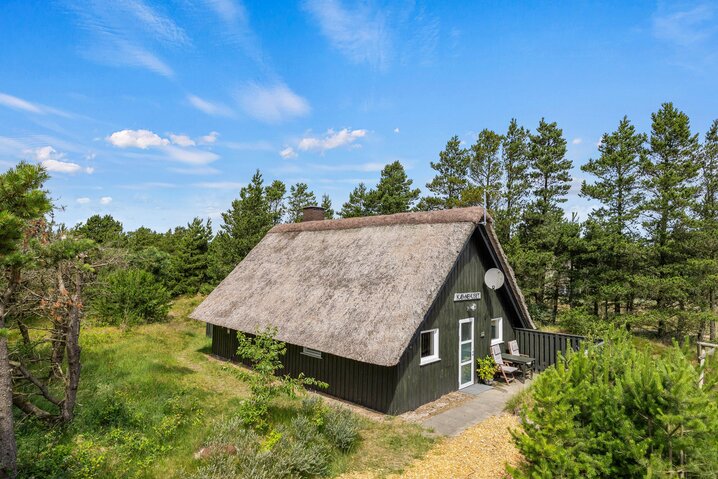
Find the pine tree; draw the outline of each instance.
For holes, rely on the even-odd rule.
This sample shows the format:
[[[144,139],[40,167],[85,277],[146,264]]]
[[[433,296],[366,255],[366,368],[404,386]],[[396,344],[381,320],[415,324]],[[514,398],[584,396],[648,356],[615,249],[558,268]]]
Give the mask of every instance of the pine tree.
[[[493,213],[499,204],[502,187],[502,171],[500,157],[500,150],[503,138],[492,130],[484,129],[479,134],[476,142],[471,148],[469,155],[469,176],[473,183],[468,197],[464,195],[464,203],[478,203],[482,204]]]
[[[261,173],[257,170],[249,184],[240,190],[240,197],[232,202],[231,207],[228,211],[222,214],[223,223],[218,234],[212,243],[213,275],[216,279],[223,279],[251,250],[274,224],[275,216],[271,210],[266,196]]]
[[[43,185],[49,178],[45,170],[40,166],[21,162],[13,168],[0,175],[0,263],[3,279],[0,283],[0,476],[14,477],[17,473],[16,462],[16,444],[13,421],[13,375],[9,356],[7,323],[14,298],[22,282],[23,268],[34,259],[23,250],[24,240],[29,231],[37,229],[36,225],[52,207],[48,193],[43,189]]]
[[[109,214],[102,216],[98,214],[92,216],[83,224],[78,224],[75,228],[82,236],[93,241],[99,245],[112,246],[118,246],[122,245],[124,240],[123,227],[122,223],[116,220]]]
[[[322,197],[321,206],[324,211],[324,219],[334,219],[335,215],[335,211],[332,207],[332,202],[330,198],[327,194],[323,194]]]
[[[599,148],[600,155],[599,159],[591,159],[580,168],[598,179],[593,183],[582,182],[581,195],[602,204],[592,212],[587,223],[590,255],[585,259],[590,266],[587,273],[595,301],[613,301],[615,313],[620,313],[621,300],[626,300],[626,306],[630,307],[634,296],[631,277],[637,268],[639,230],[635,227],[644,198],[641,188],[641,165],[646,156],[645,144],[647,140],[646,135],[637,133],[634,126],[624,116],[615,132],[603,135]]]
[[[317,206],[317,201],[315,196],[306,183],[301,182],[291,186],[287,209],[290,223],[302,221],[303,213],[303,208],[311,206]]]
[[[700,203],[697,208],[698,218],[698,226],[693,247],[698,254],[692,273],[694,278],[698,283],[698,294],[705,298],[704,302],[710,317],[710,324],[709,337],[712,342],[718,341],[718,323],[716,307],[716,292],[718,288],[718,120],[715,120],[706,134],[700,157],[701,178],[700,185]],[[699,335],[704,332],[702,326]]]
[[[561,288],[567,279],[572,264],[567,259],[574,248],[570,246],[576,239],[578,232],[576,221],[566,222],[560,204],[566,201],[566,196],[570,188],[572,162],[566,158],[566,141],[556,123],[548,123],[542,118],[535,134],[530,135],[529,157],[530,165],[530,177],[533,200],[527,206],[520,228],[522,248],[521,255],[517,264],[517,270],[526,277],[527,290],[534,296],[535,314],[539,318],[548,311],[549,306],[545,300],[547,281],[549,285],[551,321],[556,319]]]
[[[286,207],[284,202],[286,193],[286,186],[282,181],[274,180],[270,185],[266,187],[265,193],[272,215],[274,224],[280,224],[286,212]]]
[[[529,160],[528,156],[529,146],[529,133],[524,127],[519,127],[516,120],[512,118],[502,143],[502,165],[505,181],[501,199],[502,209],[495,219],[497,232],[501,240],[507,243],[513,238],[518,224],[523,214],[529,194]]]
[[[350,194],[348,202],[344,203],[340,212],[340,216],[343,218],[371,216],[376,214],[374,205],[372,203],[373,199],[363,182],[360,182],[359,184]]]
[[[643,185],[649,196],[644,207],[645,219],[644,224],[654,259],[655,273],[644,278],[643,286],[649,290],[659,309],[671,303],[677,303],[681,308],[685,303],[688,293],[681,271],[672,266],[687,259],[689,253],[686,248],[689,230],[689,213],[694,206],[698,190],[696,183],[700,164],[697,157],[699,149],[698,136],[692,133],[688,116],[674,107],[671,103],[665,103],[658,112],[652,114],[652,129],[649,142],[650,146],[649,155],[643,163],[644,178]],[[659,334],[665,333],[664,322],[660,321],[658,326]]]
[[[368,193],[371,198],[371,203],[376,209],[376,213],[384,215],[405,212],[412,209],[420,194],[420,190],[411,188],[414,181],[408,178],[404,168],[398,160],[385,166],[382,170],[380,179],[375,190]]]
[[[438,209],[453,208],[461,205],[463,191],[469,186],[467,177],[469,164],[469,155],[466,149],[461,147],[461,143],[458,136],[454,136],[448,141],[444,150],[439,153],[439,162],[430,162],[431,168],[437,172],[436,176],[426,186],[433,195],[422,199],[419,209],[430,210]]]
[[[567,149],[562,130],[558,128],[556,122],[548,123],[542,118],[535,134],[530,135],[529,157],[531,165],[530,177],[533,194],[535,198],[531,208],[534,213],[544,219],[557,214],[563,214],[559,204],[566,202],[566,196],[570,189],[572,161],[565,157]]]
[[[195,218],[184,231],[178,243],[177,253],[174,257],[178,283],[174,287],[174,294],[196,293],[202,285],[208,282],[209,258],[209,244],[212,238],[212,228],[209,220],[204,224],[200,218]]]

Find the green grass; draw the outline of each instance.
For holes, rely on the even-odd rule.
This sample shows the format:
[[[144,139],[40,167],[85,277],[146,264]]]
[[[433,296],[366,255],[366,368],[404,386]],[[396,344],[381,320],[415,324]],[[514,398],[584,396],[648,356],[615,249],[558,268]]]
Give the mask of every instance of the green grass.
[[[204,324],[186,319],[187,315],[202,298],[181,298],[174,303],[171,322],[134,327],[126,331],[113,327],[85,327],[82,332],[82,375],[75,420],[67,429],[51,428],[27,419],[19,419],[18,434],[20,461],[26,473],[47,474],[49,470],[57,477],[119,477],[158,478],[173,477],[195,469],[199,463],[193,456],[219,423],[235,414],[242,399],[249,393],[237,366],[214,359],[208,353],[211,341],[204,335]],[[433,443],[419,427],[394,419],[379,421],[361,418],[361,441],[353,452],[336,457],[331,470],[334,475],[349,471],[373,470],[383,472],[398,472],[414,458],[422,455]],[[274,410],[274,420],[280,421],[291,416],[300,401],[287,399],[280,402]]]

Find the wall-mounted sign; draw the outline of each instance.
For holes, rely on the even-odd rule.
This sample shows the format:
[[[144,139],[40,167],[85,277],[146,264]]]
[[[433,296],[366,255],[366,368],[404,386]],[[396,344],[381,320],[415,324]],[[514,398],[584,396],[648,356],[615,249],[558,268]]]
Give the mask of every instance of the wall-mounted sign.
[[[459,301],[480,300],[481,298],[481,292],[468,292],[464,293],[455,293],[454,298],[455,302]]]

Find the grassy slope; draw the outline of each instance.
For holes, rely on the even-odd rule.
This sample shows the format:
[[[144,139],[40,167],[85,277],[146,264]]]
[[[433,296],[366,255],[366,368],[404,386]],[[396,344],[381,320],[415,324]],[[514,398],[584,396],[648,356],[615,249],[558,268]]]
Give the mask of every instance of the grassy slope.
[[[77,418],[69,430],[57,432],[56,443],[67,445],[76,450],[81,443],[103,463],[101,477],[175,477],[182,469],[191,470],[198,464],[193,457],[217,422],[234,413],[248,390],[240,377],[238,368],[210,357],[207,353],[210,342],[204,335],[204,325],[187,319],[187,314],[199,302],[199,298],[182,298],[174,304],[172,322],[137,327],[126,332],[113,327],[88,327],[82,331],[83,366]],[[422,455],[433,442],[424,436],[419,428],[395,419],[381,422],[363,419],[362,441],[356,451],[335,460],[333,472],[370,470],[389,472],[400,470],[415,457]],[[48,442],[45,429],[25,423],[20,428],[19,440],[22,456],[30,462]],[[103,418],[114,409],[102,405],[108,396],[127,406],[131,419],[108,424],[98,423],[98,416]],[[297,404],[287,399],[278,409],[278,414]]]

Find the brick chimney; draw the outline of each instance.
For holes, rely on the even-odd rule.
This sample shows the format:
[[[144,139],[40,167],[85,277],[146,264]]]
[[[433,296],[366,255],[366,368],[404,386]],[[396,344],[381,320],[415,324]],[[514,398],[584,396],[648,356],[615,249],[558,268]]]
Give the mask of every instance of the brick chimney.
[[[324,208],[316,206],[303,207],[303,213],[302,222],[315,221],[319,221],[324,220]]]

